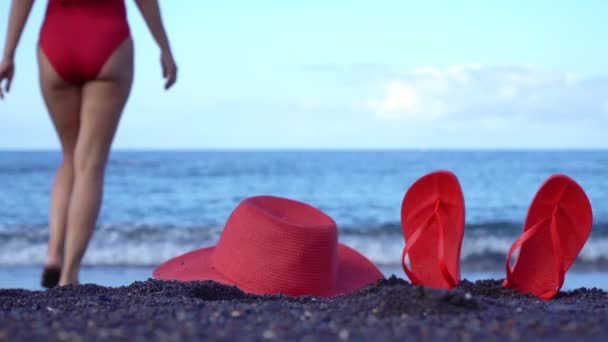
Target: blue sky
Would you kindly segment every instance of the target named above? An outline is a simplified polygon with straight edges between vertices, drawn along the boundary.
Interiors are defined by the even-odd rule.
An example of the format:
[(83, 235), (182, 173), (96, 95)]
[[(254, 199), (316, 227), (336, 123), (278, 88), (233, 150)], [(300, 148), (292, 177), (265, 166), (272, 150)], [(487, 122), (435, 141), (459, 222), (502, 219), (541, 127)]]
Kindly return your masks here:
[[(349, 0), (292, 2), (284, 1), (201, 1), (195, 0), (161, 1), (164, 19), (181, 72), (176, 87), (168, 92), (162, 90), (158, 51), (132, 1), (127, 0), (130, 22), (136, 45), (136, 80), (113, 147), (123, 149), (365, 148), (608, 148), (604, 132), (608, 123), (607, 27), (602, 16), (608, 13), (608, 2), (600, 0), (578, 3), (570, 1), (363, 1)], [(16, 80), (6, 101), (0, 103), (0, 149), (58, 149), (57, 139), (43, 105), (37, 81), (35, 45), (46, 1), (37, 1), (18, 51)], [(9, 1), (0, 1), (0, 38), (4, 40)]]

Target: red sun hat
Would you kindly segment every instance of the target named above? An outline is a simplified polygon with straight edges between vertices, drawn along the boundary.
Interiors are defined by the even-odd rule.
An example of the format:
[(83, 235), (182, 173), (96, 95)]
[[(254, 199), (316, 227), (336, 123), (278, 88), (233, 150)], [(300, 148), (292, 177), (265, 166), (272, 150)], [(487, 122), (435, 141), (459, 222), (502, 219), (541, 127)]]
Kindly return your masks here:
[(323, 297), (333, 297), (354, 291), (383, 278), (382, 274), (374, 264), (355, 250), (338, 242), (338, 231), (333, 219), (318, 209), (304, 203), (289, 199), (271, 196), (258, 196), (247, 198), (240, 203), (229, 216), (217, 245), (196, 250), (171, 259), (160, 265), (153, 272), (154, 278), (164, 280), (192, 281), (197, 280), (210, 280), (229, 285), (234, 285), (246, 292), (257, 294), (284, 294), (293, 296), (312, 295)]

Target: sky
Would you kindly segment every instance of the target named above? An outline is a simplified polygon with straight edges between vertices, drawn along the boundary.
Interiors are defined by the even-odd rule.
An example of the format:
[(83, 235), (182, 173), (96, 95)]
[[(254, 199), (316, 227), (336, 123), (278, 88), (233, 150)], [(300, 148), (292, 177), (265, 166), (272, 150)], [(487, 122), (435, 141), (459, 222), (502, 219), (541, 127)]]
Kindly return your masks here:
[[(247, 0), (203, 1), (196, 0), (160, 1), (164, 21), (179, 68), (178, 82), (172, 90), (164, 92), (157, 48), (132, 0), (126, 0), (136, 53), (135, 81), (113, 147), (119, 149), (516, 149), (608, 148), (605, 132), (608, 122), (608, 26), (604, 23), (608, 2), (604, 0), (588, 0), (583, 3), (563, 0), (463, 1), (344, 0), (322, 1)], [(39, 93), (35, 49), (46, 1), (37, 0), (16, 54), (16, 74), (11, 93), (0, 105), (0, 149), (59, 149), (59, 144)], [(0, 40), (3, 44), (10, 0), (0, 1)]]

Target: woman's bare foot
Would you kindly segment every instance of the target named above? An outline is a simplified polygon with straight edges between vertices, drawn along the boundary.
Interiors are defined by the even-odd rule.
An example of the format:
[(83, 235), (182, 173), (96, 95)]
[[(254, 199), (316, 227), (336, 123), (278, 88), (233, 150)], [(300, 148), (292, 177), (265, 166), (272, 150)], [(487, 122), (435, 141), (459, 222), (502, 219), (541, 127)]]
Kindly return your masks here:
[(59, 286), (76, 285), (80, 284), (79, 283), (79, 266), (69, 265), (65, 265), (64, 263), (63, 271), (59, 280)]
[(41, 278), (41, 286), (45, 288), (52, 288), (58, 286), (61, 275), (61, 267), (58, 265), (45, 265), (43, 271)]

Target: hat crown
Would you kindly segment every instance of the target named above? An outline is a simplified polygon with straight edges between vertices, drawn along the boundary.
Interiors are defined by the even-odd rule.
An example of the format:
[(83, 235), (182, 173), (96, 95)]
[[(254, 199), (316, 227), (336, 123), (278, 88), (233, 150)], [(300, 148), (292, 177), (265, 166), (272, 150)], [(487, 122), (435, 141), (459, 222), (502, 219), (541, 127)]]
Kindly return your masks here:
[(227, 221), (213, 256), (213, 264), (216, 269), (231, 280), (238, 286), (248, 291), (256, 293), (282, 293), (290, 295), (321, 295), (332, 289), (336, 283), (338, 268), (338, 249), (336, 224), (330, 217), (319, 210), (304, 203), (284, 198), (269, 196), (258, 196), (244, 199), (231, 214)]

